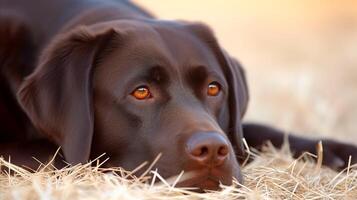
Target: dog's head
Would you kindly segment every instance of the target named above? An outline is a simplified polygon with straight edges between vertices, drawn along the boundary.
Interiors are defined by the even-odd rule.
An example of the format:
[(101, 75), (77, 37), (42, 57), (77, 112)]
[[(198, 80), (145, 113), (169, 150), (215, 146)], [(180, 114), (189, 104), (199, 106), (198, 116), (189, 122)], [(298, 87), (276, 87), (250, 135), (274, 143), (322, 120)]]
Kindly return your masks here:
[(167, 177), (179, 174), (182, 170), (192, 172), (193, 177), (181, 184), (187, 186), (196, 186), (201, 188), (216, 189), (219, 182), (230, 184), (233, 176), (241, 181), (240, 169), (236, 157), (243, 154), (241, 120), (247, 107), (248, 95), (244, 74), (240, 64), (221, 49), (210, 29), (203, 25), (184, 22), (152, 21), (128, 21), (109, 22), (86, 27), (81, 27), (57, 37), (44, 52), (35, 71), (26, 79), (19, 91), (18, 96), (21, 105), (37, 128), (61, 147), (67, 161), (74, 164), (93, 159), (105, 152), (110, 159), (106, 164), (110, 166), (122, 166), (128, 169), (133, 169), (143, 162), (153, 160), (158, 154), (163, 153), (155, 167), (161, 175)]

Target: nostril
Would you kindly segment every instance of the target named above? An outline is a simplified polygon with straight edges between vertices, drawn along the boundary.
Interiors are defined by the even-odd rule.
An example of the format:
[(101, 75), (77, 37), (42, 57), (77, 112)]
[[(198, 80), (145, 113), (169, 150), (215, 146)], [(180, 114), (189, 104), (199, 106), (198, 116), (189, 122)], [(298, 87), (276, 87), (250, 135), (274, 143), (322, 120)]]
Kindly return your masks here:
[(203, 147), (198, 147), (194, 149), (191, 153), (193, 156), (198, 157), (202, 157), (206, 156), (209, 152), (209, 150), (207, 146), (201, 146)]
[(225, 145), (223, 145), (219, 147), (218, 152), (218, 156), (224, 157), (228, 155), (229, 151), (227, 146)]
[(201, 149), (201, 155), (199, 155), (203, 157), (206, 156), (209, 152), (209, 150), (207, 146), (203, 146)]

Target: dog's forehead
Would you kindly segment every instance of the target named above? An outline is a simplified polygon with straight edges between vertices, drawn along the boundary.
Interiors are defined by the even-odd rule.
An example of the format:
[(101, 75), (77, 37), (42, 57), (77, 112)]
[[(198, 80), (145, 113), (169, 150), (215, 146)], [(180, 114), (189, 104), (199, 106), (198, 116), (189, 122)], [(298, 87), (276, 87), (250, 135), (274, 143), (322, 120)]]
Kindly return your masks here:
[(185, 69), (185, 67), (198, 66), (206, 66), (212, 68), (218, 67), (218, 63), (213, 51), (209, 47), (209, 45), (205, 43), (205, 41), (198, 37), (192, 32), (179, 22), (171, 21), (160, 21), (156, 20), (153, 22), (141, 22), (129, 23), (125, 24), (128, 28), (124, 37), (127, 37), (124, 42), (125, 49), (118, 49), (129, 58), (138, 57), (136, 61), (147, 61), (150, 65), (150, 62), (159, 62), (172, 67), (177, 67), (181, 69)]

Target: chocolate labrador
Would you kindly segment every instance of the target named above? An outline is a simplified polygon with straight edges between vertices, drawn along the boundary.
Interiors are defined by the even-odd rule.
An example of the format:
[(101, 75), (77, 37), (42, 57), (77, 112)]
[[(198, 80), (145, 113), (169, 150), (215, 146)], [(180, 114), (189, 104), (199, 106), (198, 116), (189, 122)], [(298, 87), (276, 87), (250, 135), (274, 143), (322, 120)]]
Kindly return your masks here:
[[(13, 163), (35, 167), (37, 163), (31, 157), (46, 160), (60, 146), (65, 160), (71, 164), (84, 163), (104, 153), (110, 158), (104, 165), (109, 166), (121, 166), (128, 169), (133, 169), (143, 162), (153, 160), (159, 153), (163, 154), (155, 166), (165, 178), (179, 174), (182, 170), (192, 172), (194, 176), (180, 185), (198, 187), (202, 189), (217, 189), (220, 182), (227, 185), (232, 184), (232, 177), (242, 181), (239, 163), (245, 156), (241, 138), (245, 138), (249, 145), (258, 148), (268, 139), (277, 147), (281, 146), (284, 136), (282, 131), (263, 125), (241, 123), (248, 106), (248, 90), (244, 71), (240, 64), (220, 46), (210, 28), (203, 24), (183, 21), (167, 21), (157, 19), (144, 10), (128, 1), (110, 0), (0, 0), (0, 154), (5, 157), (10, 156)], [(355, 146), (341, 143), (331, 140), (323, 140), (324, 150), (324, 164), (333, 167), (345, 167), (349, 154), (354, 164), (357, 160), (357, 150)], [(319, 140), (301, 138), (290, 135), (289, 140), (292, 150), (297, 156), (304, 151), (315, 152), (315, 145)]]

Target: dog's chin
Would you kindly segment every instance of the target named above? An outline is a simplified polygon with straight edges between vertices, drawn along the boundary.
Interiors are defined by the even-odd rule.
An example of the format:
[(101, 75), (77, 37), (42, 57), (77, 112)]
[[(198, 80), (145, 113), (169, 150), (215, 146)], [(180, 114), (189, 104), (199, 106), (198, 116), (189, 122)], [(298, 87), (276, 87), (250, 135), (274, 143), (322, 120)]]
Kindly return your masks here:
[(198, 192), (204, 192), (209, 190), (213, 190), (216, 191), (221, 189), (220, 185), (232, 185), (232, 182), (233, 178), (231, 174), (227, 174), (212, 170), (203, 170), (201, 171), (194, 171), (188, 172), (186, 176), (184, 176), (182, 180), (178, 182), (177, 187), (188, 188), (191, 190)]
[(188, 188), (192, 191), (198, 192), (202, 193), (208, 191), (217, 191), (221, 189), (220, 184), (221, 184), (219, 180), (210, 178), (205, 178), (203, 179), (198, 177), (199, 181), (194, 180), (190, 180), (187, 184), (187, 186), (183, 185), (178, 185), (178, 187), (183, 187)]

